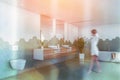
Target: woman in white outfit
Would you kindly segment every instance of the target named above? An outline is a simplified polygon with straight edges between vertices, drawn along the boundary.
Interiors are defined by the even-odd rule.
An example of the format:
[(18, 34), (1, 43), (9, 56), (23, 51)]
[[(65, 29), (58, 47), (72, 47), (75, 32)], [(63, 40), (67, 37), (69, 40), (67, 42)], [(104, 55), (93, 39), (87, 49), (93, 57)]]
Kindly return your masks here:
[(91, 31), (92, 35), (91, 40), (91, 56), (92, 56), (90, 65), (88, 73), (91, 73), (92, 71), (92, 70), (94, 63), (96, 63), (98, 68), (98, 72), (101, 72), (100, 67), (99, 60), (98, 62), (99, 51), (97, 46), (99, 39), (97, 32), (97, 31), (98, 30), (94, 29), (92, 30)]

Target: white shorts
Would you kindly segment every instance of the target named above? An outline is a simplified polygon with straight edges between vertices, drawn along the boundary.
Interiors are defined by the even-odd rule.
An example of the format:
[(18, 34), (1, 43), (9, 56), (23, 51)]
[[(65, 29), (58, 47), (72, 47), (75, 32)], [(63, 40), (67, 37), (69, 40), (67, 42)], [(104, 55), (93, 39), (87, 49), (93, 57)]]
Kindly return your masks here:
[(99, 51), (91, 51), (91, 55), (95, 55), (98, 56), (99, 55)]

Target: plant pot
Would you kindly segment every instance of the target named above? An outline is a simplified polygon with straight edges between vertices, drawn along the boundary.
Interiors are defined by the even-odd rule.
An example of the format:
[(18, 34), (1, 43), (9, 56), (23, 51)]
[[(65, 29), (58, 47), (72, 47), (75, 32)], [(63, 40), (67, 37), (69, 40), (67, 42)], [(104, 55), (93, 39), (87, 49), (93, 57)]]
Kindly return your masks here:
[(85, 55), (84, 53), (79, 53), (79, 59), (83, 61), (84, 61)]

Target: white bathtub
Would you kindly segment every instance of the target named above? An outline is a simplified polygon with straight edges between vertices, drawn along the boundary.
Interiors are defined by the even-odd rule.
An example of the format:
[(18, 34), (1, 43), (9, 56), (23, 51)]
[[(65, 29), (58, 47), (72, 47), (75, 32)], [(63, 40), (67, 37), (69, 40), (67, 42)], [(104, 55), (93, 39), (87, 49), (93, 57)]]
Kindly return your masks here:
[(113, 61), (112, 57), (112, 53), (115, 53), (116, 55), (115, 61), (116, 59), (116, 61), (120, 61), (120, 52), (108, 51), (100, 51), (99, 54), (99, 60), (102, 61)]

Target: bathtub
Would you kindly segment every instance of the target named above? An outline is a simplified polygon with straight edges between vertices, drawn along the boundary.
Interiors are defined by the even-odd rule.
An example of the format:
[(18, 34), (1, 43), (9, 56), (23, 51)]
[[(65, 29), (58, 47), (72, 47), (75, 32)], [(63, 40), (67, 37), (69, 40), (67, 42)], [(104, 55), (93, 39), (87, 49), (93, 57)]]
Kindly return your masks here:
[[(119, 62), (120, 62), (120, 52), (108, 51), (99, 51), (99, 60), (102, 61), (114, 61), (112, 60)], [(112, 59), (112, 54), (115, 53), (116, 55), (115, 59)]]

